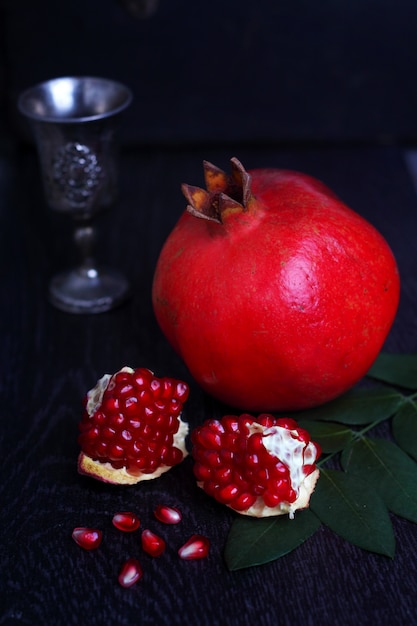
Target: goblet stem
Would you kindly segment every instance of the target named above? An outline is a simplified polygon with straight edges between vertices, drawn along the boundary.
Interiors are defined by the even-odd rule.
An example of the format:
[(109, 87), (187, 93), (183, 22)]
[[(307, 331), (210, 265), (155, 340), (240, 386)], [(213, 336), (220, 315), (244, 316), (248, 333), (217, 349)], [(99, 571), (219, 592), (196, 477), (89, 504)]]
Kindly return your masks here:
[(79, 252), (80, 263), (79, 270), (87, 277), (92, 279), (97, 278), (98, 274), (97, 264), (93, 252), (96, 239), (96, 236), (94, 228), (91, 223), (87, 222), (85, 223), (77, 223), (74, 232), (74, 240)]
[(95, 260), (93, 252), (95, 237), (95, 230), (90, 221), (79, 222), (75, 225), (74, 238), (80, 257), (79, 267), (71, 271), (60, 274), (52, 279), (49, 290), (49, 298), (56, 307), (69, 313), (96, 313), (108, 311), (122, 303), (129, 294), (129, 286), (127, 280), (120, 274), (114, 270), (99, 268)]

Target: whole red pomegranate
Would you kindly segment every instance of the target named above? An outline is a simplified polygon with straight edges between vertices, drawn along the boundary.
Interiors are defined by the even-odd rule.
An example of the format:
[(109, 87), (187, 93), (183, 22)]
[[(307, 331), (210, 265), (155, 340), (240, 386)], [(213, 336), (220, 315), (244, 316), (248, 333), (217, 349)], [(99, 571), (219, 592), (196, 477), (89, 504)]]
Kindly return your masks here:
[(372, 225), (345, 205), (323, 184), (312, 177), (296, 172), (273, 169), (260, 169), (247, 172), (237, 159), (233, 157), (231, 176), (206, 161), (204, 165), (207, 190), (188, 185), (182, 187), (189, 205), (165, 243), (158, 261), (153, 282), (153, 303), (157, 321), (170, 343), (183, 359), (195, 379), (205, 391), (229, 405), (249, 411), (274, 411), (302, 409), (325, 403), (349, 389), (366, 373), (380, 351), (396, 314), (399, 297), (399, 276), (395, 260), (387, 243)]

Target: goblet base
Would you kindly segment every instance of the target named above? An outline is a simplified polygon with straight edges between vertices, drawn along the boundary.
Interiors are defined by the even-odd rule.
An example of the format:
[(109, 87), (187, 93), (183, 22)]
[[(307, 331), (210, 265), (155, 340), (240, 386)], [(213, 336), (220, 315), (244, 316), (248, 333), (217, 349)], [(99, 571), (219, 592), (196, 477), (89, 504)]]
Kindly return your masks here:
[(86, 269), (82, 268), (59, 274), (52, 279), (49, 286), (49, 301), (57, 308), (66, 312), (80, 314), (99, 313), (108, 311), (122, 304), (127, 298), (129, 294), (129, 284), (125, 277), (116, 271), (107, 269)]

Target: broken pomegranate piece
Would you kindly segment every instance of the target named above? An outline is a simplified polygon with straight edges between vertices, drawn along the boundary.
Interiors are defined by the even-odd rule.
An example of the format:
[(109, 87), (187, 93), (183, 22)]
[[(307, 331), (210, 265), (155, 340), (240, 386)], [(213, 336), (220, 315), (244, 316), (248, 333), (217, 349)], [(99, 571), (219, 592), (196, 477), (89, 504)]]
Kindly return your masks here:
[(78, 472), (102, 481), (117, 484), (133, 484), (158, 477), (183, 460), (188, 453), (185, 446), (185, 438), (188, 432), (188, 424), (181, 420), (181, 414), (189, 392), (188, 384), (172, 378), (157, 378), (149, 369), (124, 367), (114, 375), (104, 375), (86, 397), (84, 414), (79, 426), (80, 433), (78, 440), (81, 450), (78, 462)]
[(92, 550), (98, 548), (101, 543), (102, 539), (102, 531), (96, 529), (83, 527), (78, 527), (73, 530), (72, 535), (73, 540), (81, 547), (86, 550)]
[(221, 420), (208, 420), (192, 432), (191, 439), (193, 444), (194, 472), (199, 486), (208, 494), (229, 507), (242, 514), (259, 517), (287, 514), (292, 518), (296, 510), (308, 507), (310, 498), (319, 475), (319, 471), (315, 464), (321, 452), (319, 446), (311, 440), (307, 431), (298, 427), (297, 423), (291, 418), (276, 418), (269, 414), (261, 414), (257, 419), (247, 414), (243, 414), (238, 417), (231, 415), (224, 416)]
[(143, 571), (141, 566), (138, 560), (134, 558), (130, 558), (125, 562), (124, 562), (119, 573), (118, 580), (119, 584), (123, 587), (128, 588), (134, 585), (137, 581), (141, 579), (143, 575)]
[(197, 534), (193, 534), (189, 539), (178, 551), (179, 557), (184, 560), (192, 560), (204, 558), (208, 555), (209, 551), (210, 543), (207, 537)]

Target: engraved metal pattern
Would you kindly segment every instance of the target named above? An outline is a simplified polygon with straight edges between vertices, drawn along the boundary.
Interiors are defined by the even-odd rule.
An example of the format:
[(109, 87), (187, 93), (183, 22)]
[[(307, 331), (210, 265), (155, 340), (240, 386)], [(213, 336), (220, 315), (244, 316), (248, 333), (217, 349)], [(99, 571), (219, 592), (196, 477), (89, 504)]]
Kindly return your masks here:
[(52, 176), (54, 183), (64, 195), (69, 204), (75, 207), (80, 208), (84, 207), (89, 204), (97, 189), (103, 177), (103, 171), (98, 158), (96, 154), (87, 146), (77, 142), (68, 143), (57, 152), (52, 165)]

